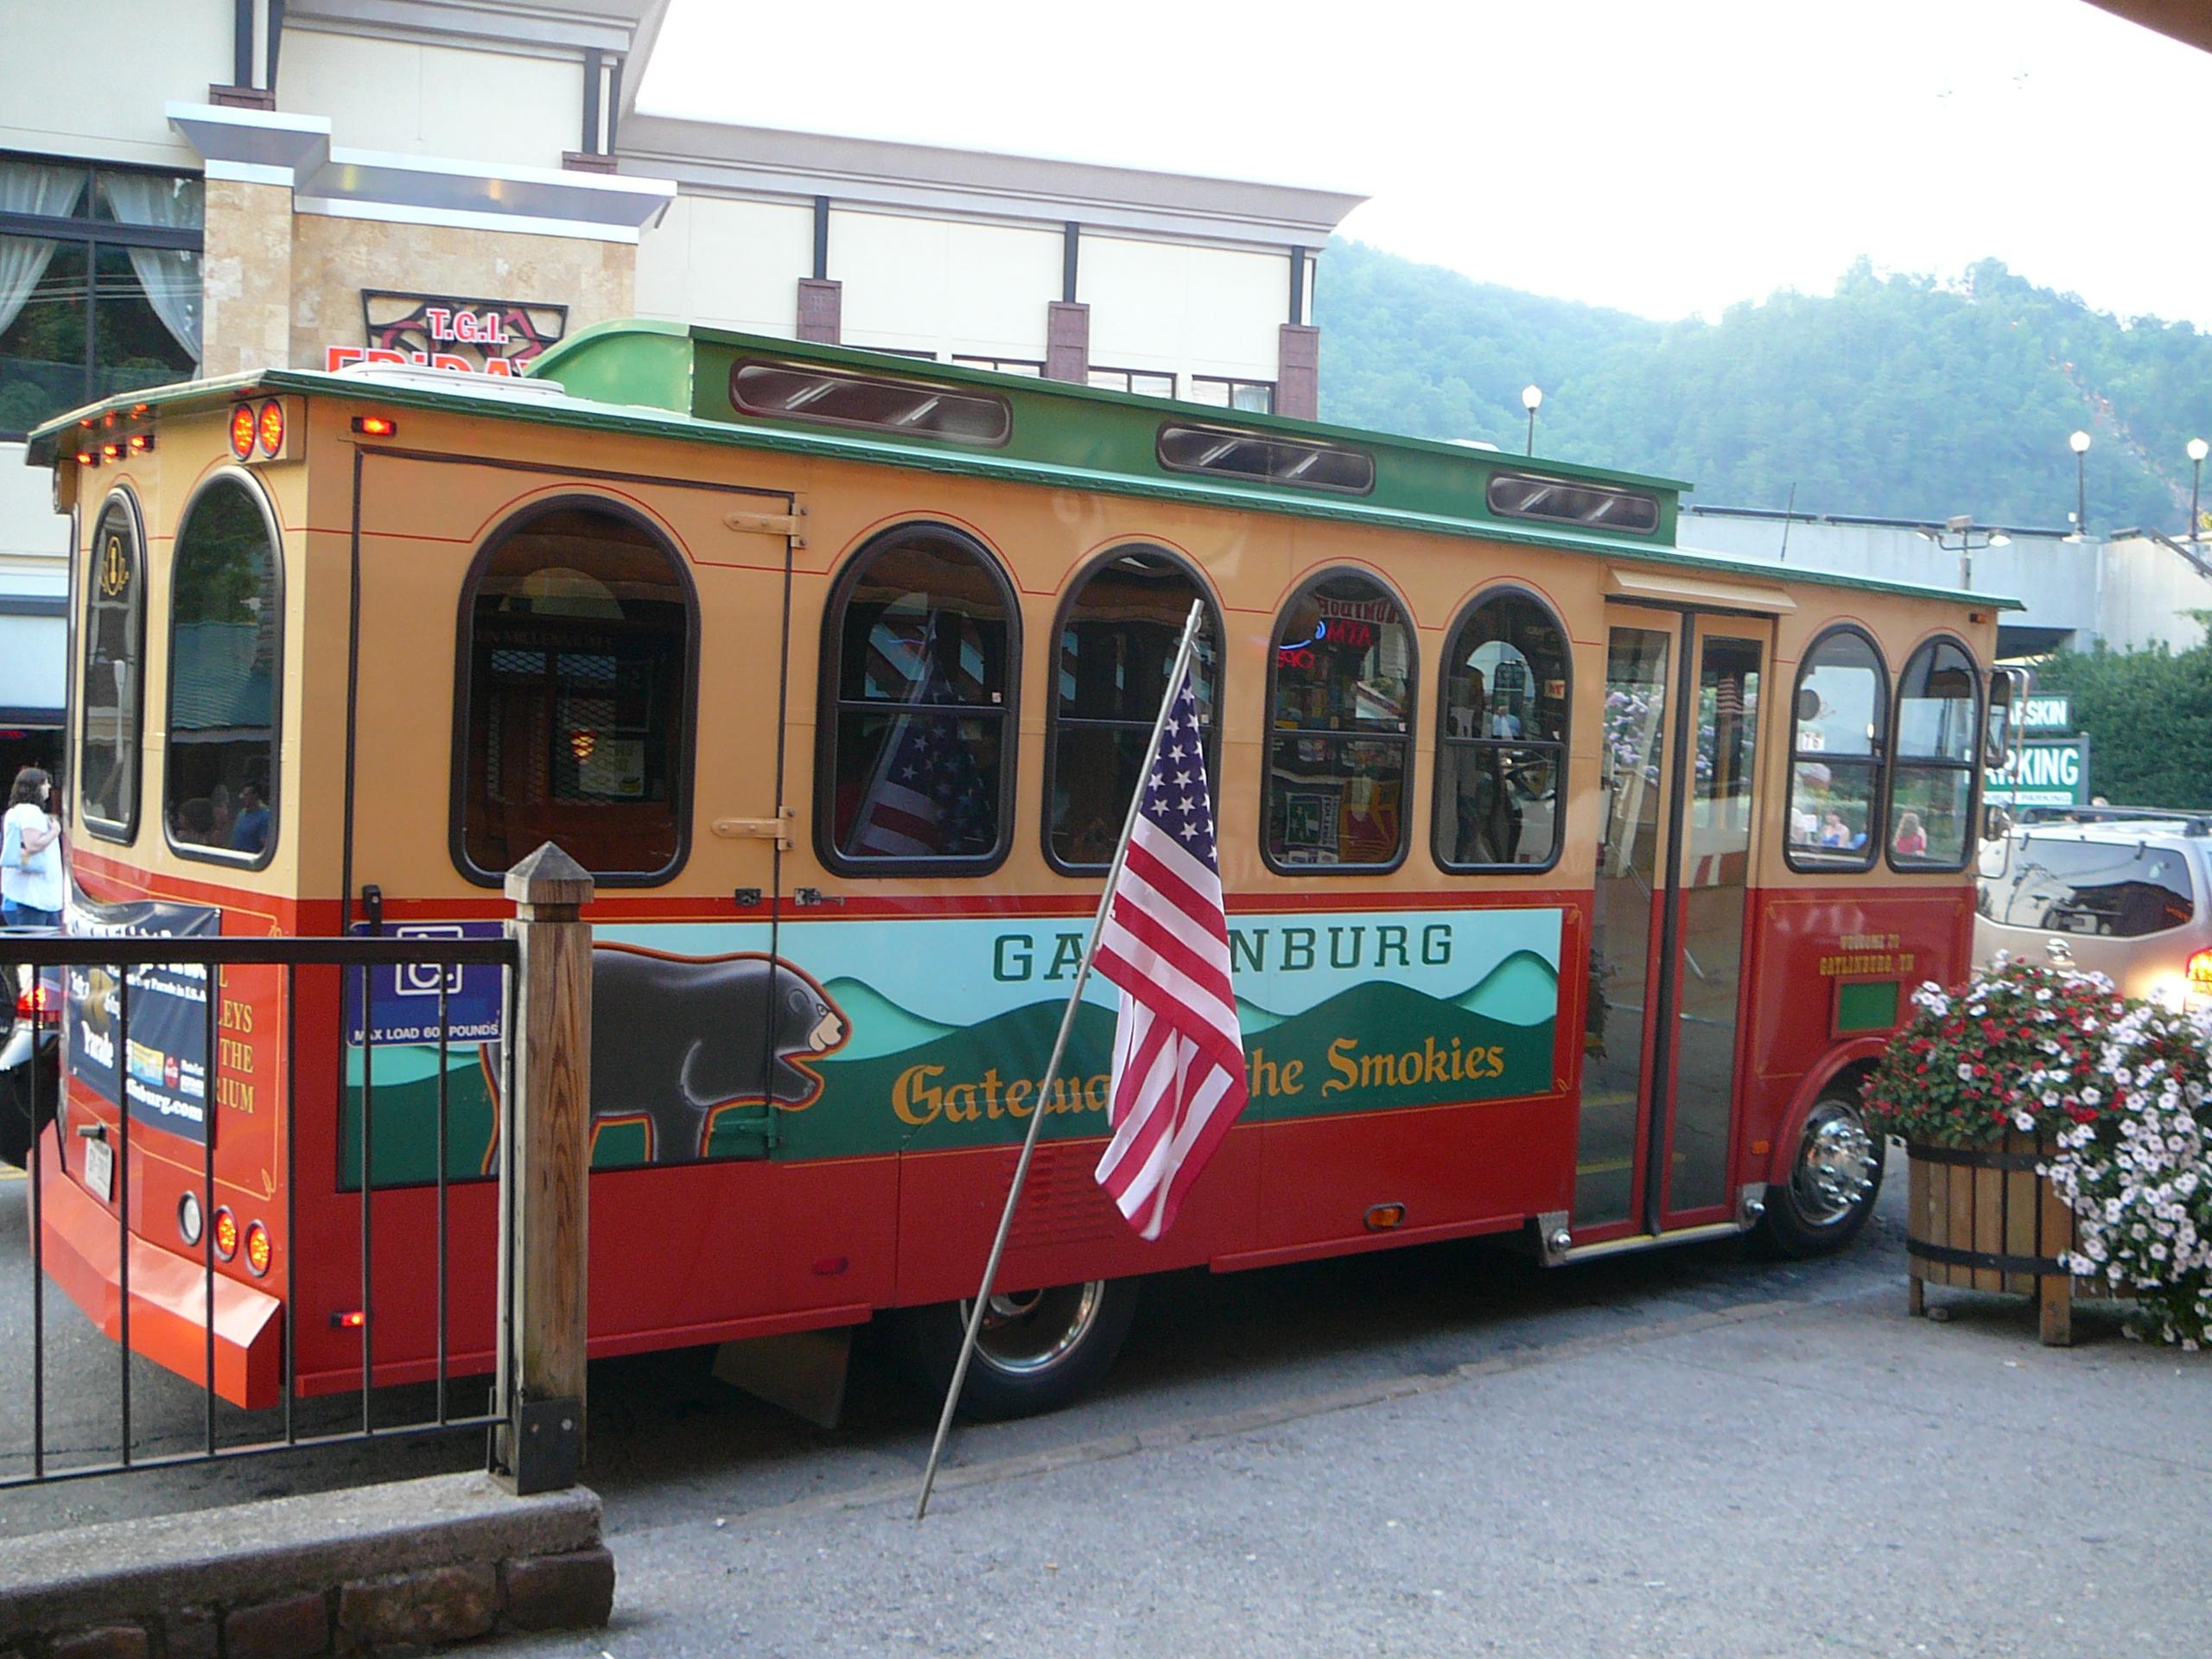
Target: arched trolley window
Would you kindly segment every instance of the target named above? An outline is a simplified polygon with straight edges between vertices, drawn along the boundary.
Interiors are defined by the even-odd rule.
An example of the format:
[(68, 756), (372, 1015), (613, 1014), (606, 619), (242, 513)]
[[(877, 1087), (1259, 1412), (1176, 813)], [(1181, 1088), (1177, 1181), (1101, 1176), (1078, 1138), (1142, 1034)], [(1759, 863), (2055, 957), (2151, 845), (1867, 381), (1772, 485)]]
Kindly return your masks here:
[[(1128, 547), (1116, 550), (1080, 577), (1063, 609), (1058, 628), (1055, 677), (1048, 713), (1048, 777), (1045, 849), (1049, 862), (1065, 872), (1102, 870), (1109, 864), (1145, 758), (1145, 751), (1192, 601), (1206, 597), (1198, 580), (1180, 562), (1154, 549)], [(1217, 793), (1218, 621), (1208, 601), (1194, 650), (1193, 693), (1198, 704), (1209, 775)]]
[(1570, 692), (1570, 657), (1564, 629), (1551, 608), (1525, 592), (1508, 589), (1483, 595), (1465, 615), (1446, 651), (1441, 676), (1434, 854), (1440, 867), (1455, 871), (1544, 869), (1559, 858)]
[(1404, 859), (1408, 834), (1409, 743), (1416, 671), (1414, 628), (1395, 596), (1365, 575), (1340, 571), (1310, 582), (1294, 595), (1278, 621), (1270, 671), (1269, 723), (1263, 817), (1263, 852), (1269, 867), (1286, 873), (1344, 872), (1393, 868)]
[(861, 550), (841, 579), (825, 616), (823, 700), (817, 817), (817, 848), (827, 867), (849, 874), (968, 874), (985, 873), (1002, 861), (1009, 843), (1018, 633), (1014, 592), (996, 563), (973, 538), (945, 526), (919, 524), (888, 531)]
[(507, 869), (550, 840), (607, 885), (647, 885), (666, 880), (681, 867), (688, 849), (697, 607), (682, 558), (643, 520), (606, 502), (570, 498), (543, 505), (499, 528), (480, 556), (461, 595), (454, 832), (455, 863), (472, 880), (495, 885)]
[(145, 625), (143, 543), (137, 503), (125, 490), (110, 495), (97, 522), (85, 571), (81, 702), (77, 775), (84, 826), (95, 837), (126, 843), (136, 838), (139, 816)]
[(177, 533), (172, 567), (167, 740), (164, 772), (164, 822), (171, 846), (183, 856), (260, 868), (275, 853), (281, 811), (278, 734), (282, 690), (283, 602), (279, 539), (273, 516), (257, 486), (239, 474), (225, 472), (213, 476), (187, 505)]
[(1872, 639), (1855, 626), (1842, 626), (1819, 635), (1804, 655), (1797, 678), (1793, 709), (1792, 761), (1785, 859), (1791, 868), (1807, 872), (1862, 871), (1872, 868), (1881, 830), (1889, 685), (1887, 667)]
[(1969, 652), (1955, 640), (1939, 637), (1920, 645), (1907, 660), (1898, 684), (1887, 855), (1891, 868), (1901, 871), (1956, 871), (1964, 868), (1972, 840), (1970, 817), (1982, 739), (1981, 677)]

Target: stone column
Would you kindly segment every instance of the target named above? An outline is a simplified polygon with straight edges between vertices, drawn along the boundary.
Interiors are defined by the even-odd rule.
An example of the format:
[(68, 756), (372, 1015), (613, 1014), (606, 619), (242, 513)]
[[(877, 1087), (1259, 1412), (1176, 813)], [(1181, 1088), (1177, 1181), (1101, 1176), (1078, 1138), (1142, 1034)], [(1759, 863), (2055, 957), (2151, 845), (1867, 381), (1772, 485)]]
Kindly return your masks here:
[(1045, 378), (1076, 384), (1086, 384), (1089, 366), (1089, 308), (1086, 302), (1057, 302), (1049, 304)]
[(798, 284), (797, 338), (806, 342), (840, 344), (842, 327), (842, 284), (838, 280), (823, 278), (802, 278)]
[(1277, 385), (1274, 412), (1306, 420), (1318, 419), (1318, 370), (1319, 328), (1312, 325), (1284, 324), (1280, 326)]
[(293, 194), (290, 187), (212, 179), (206, 183), (203, 268), (202, 376), (210, 378), (289, 365), (293, 279)]

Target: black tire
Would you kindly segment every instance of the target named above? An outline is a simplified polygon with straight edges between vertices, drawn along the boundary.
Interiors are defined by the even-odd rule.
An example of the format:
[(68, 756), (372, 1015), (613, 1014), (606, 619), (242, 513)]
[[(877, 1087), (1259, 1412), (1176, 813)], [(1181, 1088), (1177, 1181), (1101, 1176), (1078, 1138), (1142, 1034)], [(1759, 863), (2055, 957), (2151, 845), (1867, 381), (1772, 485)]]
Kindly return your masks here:
[(1883, 1177), (1885, 1141), (1866, 1122), (1859, 1089), (1853, 1084), (1832, 1085), (1812, 1106), (1792, 1157), (1789, 1180), (1768, 1185), (1760, 1230), (1762, 1242), (1778, 1255), (1799, 1258), (1823, 1255), (1841, 1249), (1857, 1237), (1876, 1205)]
[[(1138, 1281), (1120, 1278), (995, 1296), (963, 1385), (958, 1412), (968, 1419), (996, 1421), (1042, 1414), (1070, 1403), (1104, 1377), (1128, 1332), (1138, 1299)], [(940, 1405), (952, 1379), (972, 1303), (964, 1300), (897, 1311), (886, 1317), (887, 1334), (900, 1365), (925, 1392), (933, 1409)]]

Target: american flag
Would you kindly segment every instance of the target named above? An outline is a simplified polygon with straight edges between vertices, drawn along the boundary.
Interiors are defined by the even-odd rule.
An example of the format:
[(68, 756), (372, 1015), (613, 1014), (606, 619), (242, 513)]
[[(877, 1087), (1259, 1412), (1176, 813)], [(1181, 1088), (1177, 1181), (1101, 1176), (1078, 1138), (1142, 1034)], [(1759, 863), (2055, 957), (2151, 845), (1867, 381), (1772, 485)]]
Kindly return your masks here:
[(1246, 1103), (1247, 1090), (1239, 1022), (1230, 984), (1229, 944), (1198, 715), (1186, 672), (1142, 784), (1142, 801), (1093, 963), (1121, 992), (1109, 1111), (1113, 1135), (1096, 1177), (1143, 1238), (1157, 1239), (1173, 1222), (1185, 1195)]

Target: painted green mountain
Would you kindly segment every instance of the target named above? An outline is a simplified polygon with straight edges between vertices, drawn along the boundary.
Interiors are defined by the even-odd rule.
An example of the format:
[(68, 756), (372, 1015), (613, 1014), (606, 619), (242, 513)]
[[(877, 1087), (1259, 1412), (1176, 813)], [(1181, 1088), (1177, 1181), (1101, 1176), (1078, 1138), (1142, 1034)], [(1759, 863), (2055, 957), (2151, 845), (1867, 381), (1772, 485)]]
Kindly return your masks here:
[(1511, 1025), (1530, 1027), (1554, 1018), (1557, 1008), (1557, 976), (1550, 964), (1533, 952), (1522, 950), (1508, 957), (1471, 989), (1455, 1001), (1459, 1007)]
[(906, 1050), (944, 1035), (954, 1029), (903, 1009), (865, 982), (849, 976), (830, 980), (823, 988), (849, 1019), (851, 1034), (836, 1058), (842, 1061), (868, 1059)]

